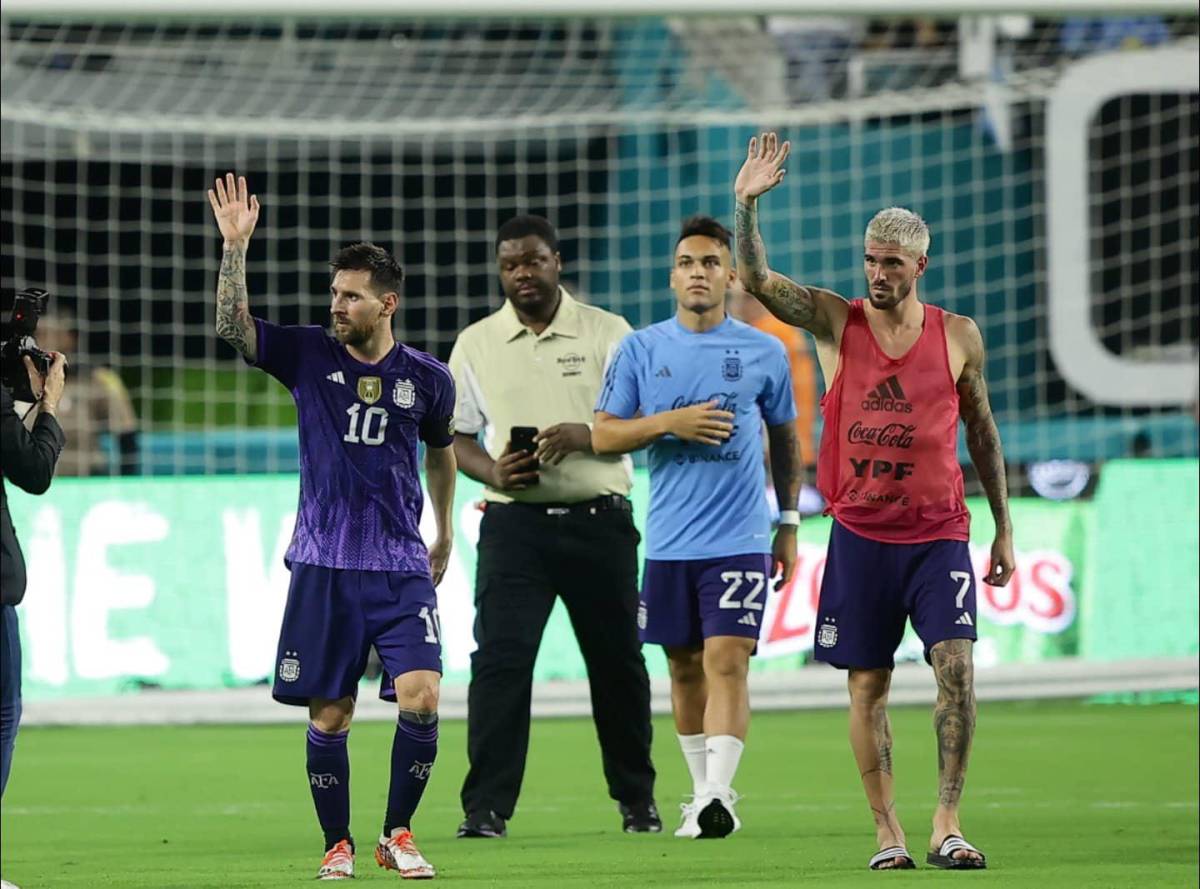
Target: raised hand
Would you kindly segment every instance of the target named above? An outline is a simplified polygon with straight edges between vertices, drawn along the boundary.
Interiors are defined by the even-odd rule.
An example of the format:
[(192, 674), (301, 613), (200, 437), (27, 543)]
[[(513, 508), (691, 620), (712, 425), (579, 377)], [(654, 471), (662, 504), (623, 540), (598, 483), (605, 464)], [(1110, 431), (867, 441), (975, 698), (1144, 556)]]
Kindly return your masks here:
[(208, 190), (207, 195), (222, 236), (227, 244), (238, 243), (244, 245), (252, 235), (258, 220), (260, 206), (256, 195), (249, 195), (245, 177), (239, 176), (235, 181), (234, 173), (228, 172), (223, 179), (219, 178), (215, 180), (215, 188)]
[(710, 401), (681, 408), (668, 412), (668, 431), (682, 440), (710, 445), (720, 445), (732, 436), (734, 413), (717, 409), (717, 400)]
[(735, 196), (739, 201), (753, 200), (779, 184), (787, 173), (783, 166), (790, 152), (790, 142), (786, 141), (780, 144), (776, 132), (767, 132), (756, 138), (750, 138), (747, 158), (738, 173), (735, 182)]

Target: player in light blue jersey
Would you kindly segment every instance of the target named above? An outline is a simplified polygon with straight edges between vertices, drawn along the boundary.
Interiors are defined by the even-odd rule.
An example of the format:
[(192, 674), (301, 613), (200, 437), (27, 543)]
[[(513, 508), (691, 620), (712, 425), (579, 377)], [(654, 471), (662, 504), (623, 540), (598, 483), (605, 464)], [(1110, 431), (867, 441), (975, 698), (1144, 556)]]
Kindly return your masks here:
[[(642, 640), (663, 645), (669, 661), (675, 725), (694, 784), (677, 837), (724, 837), (740, 827), (732, 785), (749, 723), (748, 660), (755, 650), (770, 580), (788, 582), (796, 560), (797, 501), (801, 479), (789, 361), (780, 341), (726, 315), (724, 295), (735, 278), (729, 231), (709, 216), (686, 220), (677, 242), (670, 279), (678, 303), (675, 317), (626, 336), (613, 359), (596, 406), (592, 445), (596, 453), (622, 453), (648, 447), (651, 484), (644, 578), (638, 619)], [(767, 427), (772, 476), (782, 518), (772, 542), (763, 457), (763, 422)]]
[[(374, 645), (387, 671), (382, 696), (398, 701), (386, 814), (375, 855), (378, 864), (408, 878), (431, 878), (436, 872), (415, 846), (410, 825), (436, 759), (441, 660), (436, 586), (447, 568), (453, 536), (451, 520), (456, 466), (452, 445), (455, 390), (448, 368), (431, 356), (396, 341), (392, 329), (404, 272), (382, 247), (363, 242), (342, 248), (331, 261), (330, 332), (315, 326), (281, 326), (250, 316), (244, 258), (260, 212), (257, 197), (249, 194), (245, 178), (227, 174), (207, 194), (224, 242), (217, 294), (217, 333), (248, 361), (283, 382), (297, 403), (300, 450), (300, 497), (294, 534), (285, 559), (292, 576), (278, 644), (278, 665), (272, 694), (278, 701), (309, 709), (306, 749), (310, 788), (326, 846), (317, 878), (334, 881), (354, 876), (354, 842), (350, 832), (348, 736), (369, 648)], [(436, 540), (427, 548), (418, 529), (424, 501), (418, 467), (418, 442), (425, 445), (425, 475), (437, 528)]]

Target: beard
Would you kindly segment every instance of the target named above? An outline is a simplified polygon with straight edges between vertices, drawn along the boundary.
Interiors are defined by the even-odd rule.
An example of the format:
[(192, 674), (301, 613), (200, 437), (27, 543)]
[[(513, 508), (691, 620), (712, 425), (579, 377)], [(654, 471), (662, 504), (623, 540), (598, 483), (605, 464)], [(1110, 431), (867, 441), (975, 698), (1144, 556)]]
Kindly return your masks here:
[(888, 310), (898, 305), (908, 297), (912, 290), (914, 280), (908, 280), (902, 284), (890, 289), (885, 293), (878, 292), (872, 289), (869, 290), (869, 300), (873, 308), (880, 310)]
[(330, 324), (334, 338), (341, 344), (349, 346), (360, 347), (368, 343), (374, 331), (374, 325), (356, 326), (352, 321), (348, 321), (345, 325), (339, 326), (335, 322)]

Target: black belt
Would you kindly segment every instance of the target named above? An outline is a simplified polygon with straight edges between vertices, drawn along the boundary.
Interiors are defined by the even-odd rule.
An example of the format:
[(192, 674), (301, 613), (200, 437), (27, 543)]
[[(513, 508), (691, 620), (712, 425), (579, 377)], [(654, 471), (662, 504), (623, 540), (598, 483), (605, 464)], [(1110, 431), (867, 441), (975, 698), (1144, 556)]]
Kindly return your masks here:
[(519, 507), (542, 514), (556, 516), (575, 515), (594, 515), (601, 512), (614, 511), (632, 512), (632, 504), (626, 497), (619, 495), (606, 495), (589, 500), (571, 503), (557, 502), (522, 502), (500, 503), (492, 502), (487, 504), (487, 509), (510, 506)]

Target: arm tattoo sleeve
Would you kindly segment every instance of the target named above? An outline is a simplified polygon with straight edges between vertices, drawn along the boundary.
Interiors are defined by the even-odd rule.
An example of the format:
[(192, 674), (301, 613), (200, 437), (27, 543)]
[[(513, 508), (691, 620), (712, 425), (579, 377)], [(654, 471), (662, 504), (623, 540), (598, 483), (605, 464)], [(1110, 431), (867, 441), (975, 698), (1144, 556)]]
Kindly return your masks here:
[(748, 290), (757, 294), (767, 283), (769, 272), (766, 260), (765, 247), (758, 229), (756, 204), (749, 204), (738, 201), (735, 207), (735, 234), (737, 250), (737, 260), (739, 276)]
[(216, 325), (216, 333), (244, 356), (248, 351), (248, 328), (252, 329), (253, 322), (249, 313), (245, 269), (245, 246), (225, 246), (218, 279)]
[(735, 210), (735, 227), (738, 273), (744, 287), (777, 317), (790, 324), (812, 330), (816, 312), (816, 303), (813, 289), (796, 283), (780, 275), (773, 275), (767, 265), (765, 247), (758, 228), (756, 205), (738, 201)]
[(768, 435), (772, 480), (780, 509), (796, 509), (802, 480), (802, 472), (795, 423), (789, 423), (768, 427)]
[(989, 404), (987, 389), (982, 370), (974, 367), (967, 367), (959, 381), (960, 414), (966, 426), (966, 442), (971, 459), (986, 495), (998, 531), (1010, 529), (1006, 472), (999, 434)]

